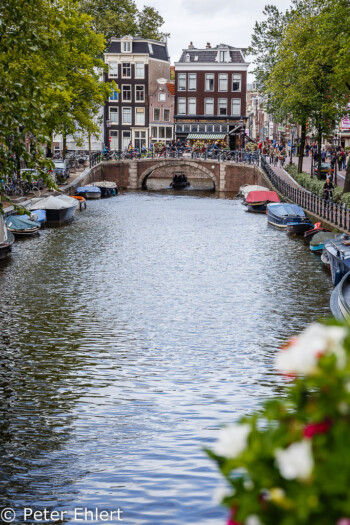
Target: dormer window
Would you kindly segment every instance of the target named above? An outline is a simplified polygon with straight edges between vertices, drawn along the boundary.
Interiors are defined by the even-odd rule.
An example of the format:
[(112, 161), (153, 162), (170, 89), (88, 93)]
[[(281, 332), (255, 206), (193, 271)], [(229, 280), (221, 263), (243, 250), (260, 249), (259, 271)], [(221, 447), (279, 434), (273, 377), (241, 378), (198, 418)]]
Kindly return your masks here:
[(125, 38), (121, 40), (121, 49), (122, 53), (131, 53), (132, 51), (132, 41), (131, 37), (125, 37)]
[(149, 53), (151, 55), (153, 55), (153, 45), (150, 43), (148, 43)]
[(219, 51), (219, 61), (222, 62), (227, 62), (228, 60), (228, 51), (226, 50), (223, 50)]

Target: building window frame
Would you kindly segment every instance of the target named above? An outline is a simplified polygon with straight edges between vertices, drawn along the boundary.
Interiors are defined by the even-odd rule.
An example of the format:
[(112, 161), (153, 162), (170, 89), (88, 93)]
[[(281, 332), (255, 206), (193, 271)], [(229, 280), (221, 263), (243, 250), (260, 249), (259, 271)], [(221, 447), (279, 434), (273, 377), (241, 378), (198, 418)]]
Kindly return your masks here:
[(188, 91), (196, 91), (197, 89), (197, 74), (195, 73), (189, 73), (188, 76)]
[[(241, 98), (232, 98), (231, 101), (231, 116), (241, 116)], [(238, 109), (234, 110), (234, 108), (240, 108), (239, 109), (238, 113), (237, 110)]]
[[(109, 109), (109, 119), (111, 123), (111, 125), (118, 125), (119, 123), (119, 107), (115, 106), (110, 106)], [(112, 114), (114, 115), (112, 118)]]
[(170, 109), (168, 108), (164, 108), (163, 111), (163, 121), (166, 122), (170, 122)]
[[(218, 112), (217, 114), (221, 116), (225, 116), (228, 115), (228, 107), (227, 98), (219, 98), (218, 101)], [(223, 108), (225, 112), (222, 112)]]
[(125, 38), (121, 40), (121, 52), (124, 53), (131, 53), (132, 51), (132, 43), (130, 39), (129, 38)]
[[(122, 102), (125, 102), (130, 103), (132, 100), (132, 86), (129, 84), (123, 84), (122, 87)], [(125, 95), (128, 94), (128, 96)]]
[[(205, 98), (204, 101), (204, 114), (210, 116), (210, 115), (214, 115), (214, 98)], [(208, 107), (209, 105), (212, 107), (211, 111), (208, 111)]]
[(177, 82), (177, 90), (180, 91), (186, 91), (187, 87), (187, 77), (186, 73), (178, 73)]
[[(153, 110), (153, 121), (156, 122), (160, 122), (161, 120), (161, 108), (157, 107), (154, 107)], [(159, 118), (156, 118), (156, 112), (158, 112)]]
[[(184, 97), (179, 97), (177, 103), (178, 101), (178, 114), (181, 115), (185, 115), (186, 113), (186, 98)], [(181, 107), (181, 111), (180, 109)]]
[(188, 99), (188, 115), (196, 115), (197, 107), (197, 102), (196, 97), (191, 97), (189, 98)]
[(228, 74), (226, 73), (220, 73), (218, 76), (218, 91), (221, 92), (227, 92), (228, 90)]
[[(108, 65), (108, 76), (111, 78), (118, 78), (118, 71), (119, 63), (115, 61), (111, 61)], [(113, 63), (113, 68), (112, 66)]]
[(206, 73), (205, 76), (205, 91), (208, 92), (214, 92), (215, 90), (215, 74), (213, 73)]
[[(234, 73), (232, 74), (231, 87), (231, 91), (234, 92), (241, 92), (242, 86), (242, 74), (240, 73)], [(238, 86), (235, 85), (239, 84), (238, 85)]]
[[(132, 108), (130, 107), (122, 107), (122, 125), (132, 125)], [(129, 115), (129, 119), (126, 119), (125, 116), (126, 114)]]
[[(145, 85), (135, 85), (135, 103), (144, 103), (145, 101)], [(138, 98), (140, 97), (140, 94), (142, 94), (142, 98)], [(141, 88), (143, 89), (138, 89)]]
[(166, 102), (166, 93), (164, 92), (159, 92), (158, 95), (158, 101), (161, 102)]
[[(135, 62), (135, 79), (144, 79), (145, 77), (145, 63), (143, 62), (137, 62), (139, 61)], [(139, 70), (138, 72), (138, 69), (141, 65), (142, 67), (142, 74)]]
[(115, 90), (114, 89), (110, 95), (109, 100), (109, 101), (114, 102), (118, 101), (119, 100), (119, 96), (120, 92)]
[(129, 62), (123, 62), (122, 65), (122, 78), (131, 78), (131, 63)]
[[(145, 107), (136, 107), (135, 110), (135, 126), (145, 126)], [(140, 115), (144, 116), (143, 117), (141, 122), (138, 122), (138, 116), (142, 116)]]

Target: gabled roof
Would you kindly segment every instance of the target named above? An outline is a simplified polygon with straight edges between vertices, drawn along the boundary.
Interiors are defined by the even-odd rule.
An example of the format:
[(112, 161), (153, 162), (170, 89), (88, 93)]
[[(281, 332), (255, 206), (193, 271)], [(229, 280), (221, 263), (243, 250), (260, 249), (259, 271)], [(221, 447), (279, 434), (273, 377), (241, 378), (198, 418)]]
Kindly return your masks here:
[[(245, 63), (244, 54), (245, 49), (236, 48), (228, 45), (221, 44), (217, 46), (212, 48), (198, 49), (192, 47), (183, 51), (181, 56), (178, 62), (195, 62), (218, 63), (216, 59), (218, 55), (218, 50), (229, 50), (231, 61), (228, 63)], [(189, 60), (185, 58), (189, 55)]]

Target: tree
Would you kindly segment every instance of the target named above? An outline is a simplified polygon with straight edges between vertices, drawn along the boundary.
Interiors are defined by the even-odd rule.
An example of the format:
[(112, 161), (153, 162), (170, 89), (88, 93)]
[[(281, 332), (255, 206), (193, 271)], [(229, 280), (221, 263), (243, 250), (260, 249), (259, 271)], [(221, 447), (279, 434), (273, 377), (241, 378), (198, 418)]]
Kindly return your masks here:
[(143, 11), (138, 10), (134, 0), (81, 0), (80, 5), (82, 11), (92, 16), (95, 30), (103, 34), (108, 42), (112, 36), (119, 38), (126, 35), (159, 40), (163, 40), (167, 35), (159, 31), (164, 22), (157, 10), (152, 7), (144, 6)]

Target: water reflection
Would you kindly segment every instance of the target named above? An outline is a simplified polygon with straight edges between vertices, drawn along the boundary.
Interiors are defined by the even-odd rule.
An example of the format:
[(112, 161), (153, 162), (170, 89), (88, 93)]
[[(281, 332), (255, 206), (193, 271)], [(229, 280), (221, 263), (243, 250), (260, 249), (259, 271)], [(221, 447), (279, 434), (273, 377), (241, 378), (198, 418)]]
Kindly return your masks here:
[(303, 243), (267, 226), (266, 216), (247, 214), (239, 201), (219, 199), (215, 196), (130, 193), (106, 201), (92, 202), (70, 227), (42, 231), (40, 237), (14, 246), (12, 261), (0, 267), (0, 279), (3, 299), (0, 314), (1, 432), (0, 478), (1, 506), (65, 509), (84, 507), (111, 510), (122, 508), (126, 524), (219, 524), (226, 514), (211, 501), (218, 476), (201, 449), (213, 440), (218, 427), (255, 408), (260, 400), (279, 391), (284, 381), (273, 372), (273, 357), (280, 344), (315, 318), (329, 314), (330, 278), (324, 274), (320, 261), (311, 256)]

